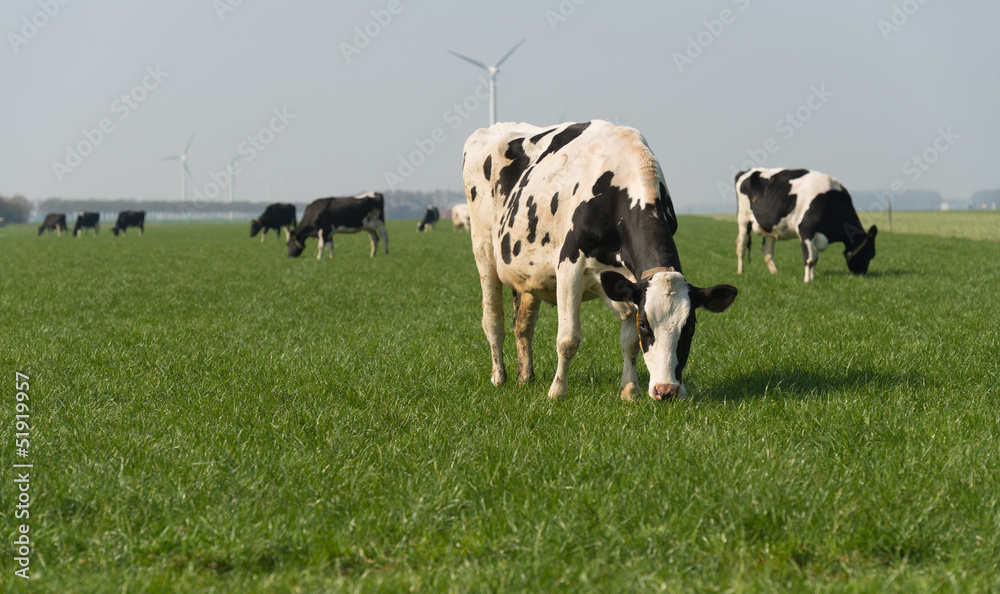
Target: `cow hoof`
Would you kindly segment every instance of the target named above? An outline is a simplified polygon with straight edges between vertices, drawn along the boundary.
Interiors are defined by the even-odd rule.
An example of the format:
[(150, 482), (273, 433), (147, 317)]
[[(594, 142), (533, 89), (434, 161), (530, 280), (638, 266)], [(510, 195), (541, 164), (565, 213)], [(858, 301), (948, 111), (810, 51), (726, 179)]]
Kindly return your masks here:
[(635, 383), (630, 382), (620, 391), (620, 399), (631, 402), (635, 402), (640, 394)]
[(503, 386), (506, 382), (506, 373), (494, 372), (491, 377), (491, 382), (494, 386), (499, 387)]
[(568, 391), (565, 387), (561, 387), (553, 385), (548, 392), (548, 396), (550, 400), (557, 401), (561, 402), (567, 400), (568, 396)]

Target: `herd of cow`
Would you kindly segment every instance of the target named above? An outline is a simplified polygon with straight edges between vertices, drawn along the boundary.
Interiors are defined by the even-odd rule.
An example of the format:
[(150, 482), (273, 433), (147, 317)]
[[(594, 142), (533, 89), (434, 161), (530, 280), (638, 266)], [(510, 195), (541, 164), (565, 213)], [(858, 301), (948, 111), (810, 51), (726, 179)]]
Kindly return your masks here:
[[(138, 227), (140, 237), (144, 232), (145, 211), (121, 211), (115, 224), (111, 230), (116, 237), (120, 234), (125, 235), (128, 227)], [(79, 212), (72, 232), (75, 237), (87, 233), (92, 229), (95, 235), (99, 232), (100, 212)], [(59, 237), (68, 229), (66, 215), (62, 213), (51, 213), (46, 215), (38, 230), (38, 235), (42, 235), (46, 230), (51, 235), (54, 230)]]
[[(532, 340), (540, 305), (544, 300), (558, 308), (557, 369), (548, 397), (562, 400), (567, 394), (568, 369), (581, 341), (580, 302), (600, 298), (621, 321), (620, 340), (623, 364), (619, 396), (630, 400), (640, 395), (636, 363), (640, 349), (650, 374), (648, 395), (659, 401), (685, 395), (682, 379), (695, 329), (697, 308), (719, 314), (734, 302), (738, 289), (725, 283), (701, 289), (684, 276), (674, 238), (678, 223), (660, 165), (638, 130), (597, 120), (542, 128), (524, 124), (503, 123), (474, 132), (465, 143), (462, 162), (466, 202), (452, 207), (453, 228), (469, 230), (482, 289), (483, 327), (492, 352), (492, 383), (498, 386), (507, 381), (502, 348), (505, 330), (502, 290), (505, 285), (512, 290), (518, 378), (521, 383), (533, 380)], [(832, 243), (843, 242), (846, 264), (853, 274), (865, 274), (875, 253), (876, 226), (865, 231), (846, 189), (831, 176), (810, 170), (756, 168), (737, 174), (737, 272), (741, 275), (752, 232), (763, 236), (763, 258), (772, 274), (777, 272), (772, 255), (776, 239), (800, 239), (807, 283), (814, 280), (818, 255)], [(380, 238), (388, 255), (384, 195), (373, 192), (354, 197), (318, 199), (309, 204), (297, 222), (294, 204), (272, 204), (251, 223), (251, 237), (283, 229), (290, 258), (300, 256), (309, 237), (318, 238), (320, 259), (325, 245), (333, 256), (332, 234), (368, 232), (374, 257)], [(143, 231), (144, 211), (122, 211), (113, 230), (116, 235), (132, 225)], [(98, 229), (99, 213), (79, 213), (73, 232), (76, 236), (88, 228)], [(66, 230), (65, 215), (49, 214), (38, 231)], [(434, 229), (441, 211), (430, 205), (416, 229)]]

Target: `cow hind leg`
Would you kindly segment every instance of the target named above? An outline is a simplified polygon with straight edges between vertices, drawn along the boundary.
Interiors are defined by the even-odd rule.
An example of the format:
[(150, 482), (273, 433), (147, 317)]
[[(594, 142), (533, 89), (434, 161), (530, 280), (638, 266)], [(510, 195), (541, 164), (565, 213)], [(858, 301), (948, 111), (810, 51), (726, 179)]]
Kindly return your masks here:
[(737, 255), (737, 274), (742, 274), (744, 267), (744, 257), (748, 255), (750, 244), (751, 234), (751, 223), (747, 222), (746, 224), (739, 224), (739, 230), (736, 243)]
[(541, 300), (530, 293), (521, 292), (515, 295), (515, 315), (514, 328), (517, 348), (518, 374), (518, 382), (523, 384), (534, 380), (534, 375), (532, 351), (533, 334), (535, 329)]
[(774, 258), (773, 256), (776, 239), (766, 236), (763, 239), (762, 248), (763, 258), (771, 274), (777, 274), (778, 271), (774, 262)]

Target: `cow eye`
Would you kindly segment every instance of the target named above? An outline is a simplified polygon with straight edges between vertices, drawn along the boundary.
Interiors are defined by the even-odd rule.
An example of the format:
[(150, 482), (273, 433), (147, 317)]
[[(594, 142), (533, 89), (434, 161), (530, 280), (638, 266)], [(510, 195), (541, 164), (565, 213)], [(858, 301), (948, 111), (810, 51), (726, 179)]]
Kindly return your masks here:
[(647, 321), (645, 320), (640, 320), (638, 324), (638, 327), (641, 333), (649, 333), (650, 329)]

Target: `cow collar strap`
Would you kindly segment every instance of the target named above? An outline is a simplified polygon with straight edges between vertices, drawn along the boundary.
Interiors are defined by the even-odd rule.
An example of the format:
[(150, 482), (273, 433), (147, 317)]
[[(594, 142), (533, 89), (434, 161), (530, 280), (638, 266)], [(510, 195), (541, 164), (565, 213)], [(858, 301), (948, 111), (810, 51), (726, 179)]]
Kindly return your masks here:
[(858, 247), (850, 252), (845, 254), (845, 258), (849, 261), (854, 257), (865, 247), (869, 240), (870, 236), (866, 234), (865, 238)]
[(647, 270), (643, 272), (640, 276), (639, 280), (645, 280), (652, 277), (657, 273), (662, 272), (675, 272), (675, 267), (656, 267)]
[(304, 245), (296, 238), (293, 238), (297, 247), (301, 250), (304, 249)]

